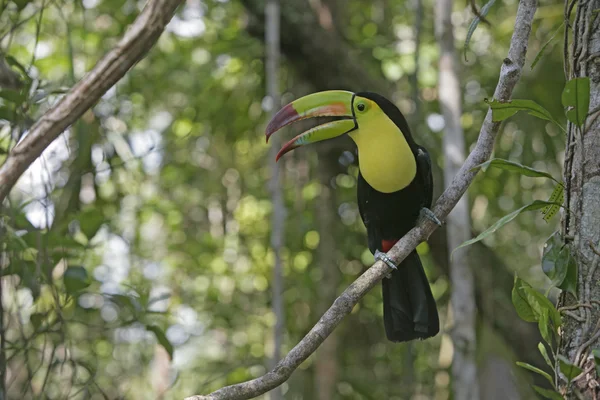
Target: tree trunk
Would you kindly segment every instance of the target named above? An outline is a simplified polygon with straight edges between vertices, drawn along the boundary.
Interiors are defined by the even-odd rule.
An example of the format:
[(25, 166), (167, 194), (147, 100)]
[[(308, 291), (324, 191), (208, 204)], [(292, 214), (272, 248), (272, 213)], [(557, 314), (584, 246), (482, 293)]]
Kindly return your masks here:
[[(276, 319), (273, 334), (273, 350), (271, 360), (271, 368), (275, 366), (281, 357), (281, 351), (283, 340), (285, 321), (283, 298), (283, 269), (281, 252), (284, 245), (286, 212), (283, 197), (283, 192), (281, 184), (282, 169), (280, 164), (274, 160), (279, 147), (280, 138), (274, 138), (269, 154), (270, 165), (272, 174), (269, 184), (273, 206), (271, 244), (274, 254), (274, 259), (272, 287), (272, 309)], [(275, 113), (279, 108), (280, 100), (278, 84), (279, 74), (279, 49), (280, 27), (280, 13), (279, 0), (268, 0), (265, 6), (265, 18), (266, 66), (266, 78), (267, 94), (270, 100), (271, 112)], [(281, 400), (283, 397), (281, 385), (269, 392), (270, 400)]]
[[(4, 300), (4, 281), (3, 276), (0, 276), (0, 400), (6, 400), (6, 382), (7, 374), (6, 345), (6, 337), (5, 333), (6, 329), (4, 325), (5, 316), (3, 298)], [(3, 221), (0, 219), (0, 269), (4, 267), (5, 262), (4, 247), (3, 243), (4, 235), (4, 230)], [(0, 202), (0, 210), (2, 210), (2, 205)]]
[[(317, 318), (324, 313), (338, 296), (337, 288), (341, 279), (339, 267), (337, 269), (335, 234), (334, 236), (336, 202), (330, 181), (335, 177), (336, 171), (337, 158), (323, 151), (319, 151), (319, 162), (318, 175), (321, 186), (319, 197), (318, 207), (316, 211), (318, 228), (320, 236), (318, 251), (318, 266), (321, 270), (321, 279), (317, 289), (317, 304), (315, 314)], [(337, 356), (338, 332), (334, 331), (324, 342), (316, 352), (315, 365), (315, 400), (329, 400), (334, 398), (338, 375), (338, 360)]]
[[(450, 303), (452, 312), (452, 322), (451, 335), (454, 347), (452, 371), (454, 398), (464, 400), (478, 400), (480, 396), (475, 356), (476, 350), (476, 315), (474, 278), (470, 263), (469, 248), (462, 248), (455, 252), (450, 261), (450, 280), (452, 287)], [(445, 188), (449, 185), (465, 160), (465, 139), (460, 119), (462, 114), (462, 97), (458, 74), (458, 62), (455, 50), (453, 28), (451, 20), (453, 0), (436, 0), (436, 35), (440, 50), (438, 91), (440, 104), (445, 123), (443, 145), (445, 163), (444, 174)], [(449, 252), (470, 238), (471, 226), (469, 212), (468, 197), (466, 193), (447, 217), (447, 237)]]
[(585, 373), (580, 376), (570, 384), (561, 378), (558, 388), (570, 398), (598, 399), (599, 383), (591, 350), (600, 346), (600, 312), (597, 305), (600, 304), (600, 270), (597, 266), (600, 262), (600, 121), (597, 117), (600, 105), (600, 69), (597, 62), (600, 51), (599, 19), (595, 11), (600, 8), (600, 0), (578, 2), (576, 13), (572, 27), (573, 42), (566, 66), (567, 78), (590, 77), (590, 106), (591, 114), (581, 129), (569, 123), (568, 129), (564, 169), (565, 191), (565, 206), (568, 211), (563, 216), (563, 236), (577, 262), (578, 278), (577, 286), (578, 300), (566, 292), (561, 295), (561, 305), (571, 306), (576, 304), (595, 305), (594, 307), (580, 307), (576, 310), (577, 320), (565, 314), (559, 353), (584, 369)]

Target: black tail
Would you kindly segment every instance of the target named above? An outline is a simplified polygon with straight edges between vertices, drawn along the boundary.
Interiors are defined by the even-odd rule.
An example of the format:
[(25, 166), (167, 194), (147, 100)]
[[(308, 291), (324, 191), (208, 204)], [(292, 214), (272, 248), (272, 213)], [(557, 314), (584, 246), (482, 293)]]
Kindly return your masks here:
[(384, 322), (386, 334), (388, 339), (395, 342), (409, 341), (418, 338), (424, 339), (436, 335), (439, 331), (439, 319), (435, 301), (417, 251), (413, 251), (391, 274), (391, 278), (384, 278), (382, 282), (384, 311)]

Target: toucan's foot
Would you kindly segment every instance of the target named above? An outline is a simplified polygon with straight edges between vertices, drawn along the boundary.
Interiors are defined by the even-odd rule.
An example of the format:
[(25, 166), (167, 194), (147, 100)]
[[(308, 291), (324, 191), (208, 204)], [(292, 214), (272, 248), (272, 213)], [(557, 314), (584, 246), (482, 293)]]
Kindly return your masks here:
[(392, 261), (392, 259), (387, 256), (387, 254), (382, 252), (378, 250), (375, 251), (374, 257), (376, 260), (380, 260), (384, 262), (387, 266), (393, 270), (396, 270), (397, 268), (396, 264)]
[(442, 226), (442, 223), (431, 210), (425, 207), (422, 207), (420, 211), (420, 218), (425, 218), (430, 220), (440, 227)]

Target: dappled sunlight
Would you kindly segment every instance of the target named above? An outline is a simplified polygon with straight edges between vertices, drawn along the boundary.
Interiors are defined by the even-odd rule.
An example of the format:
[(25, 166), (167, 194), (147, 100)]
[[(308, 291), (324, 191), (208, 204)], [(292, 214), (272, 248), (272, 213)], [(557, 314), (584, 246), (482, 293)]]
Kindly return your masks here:
[[(273, 308), (274, 212), (271, 160), (263, 132), (270, 115), (281, 108), (269, 94), (265, 78), (264, 13), (252, 0), (188, 0), (181, 6), (154, 47), (82, 117), (51, 143), (21, 176), (2, 208), (2, 301), (5, 323), (9, 398), (180, 398), (260, 376), (270, 369), (277, 315)], [(443, 152), (442, 141), (448, 126), (439, 104), (438, 63), (440, 55), (432, 29), (433, 4), (423, 2), (426, 30), (415, 32), (416, 3), (395, 0), (375, 3), (282, 0), (281, 63), (278, 82), (282, 105), (314, 91), (329, 89), (384, 90), (406, 117), (415, 140), (429, 149), (434, 169), (434, 201), (443, 189), (444, 153), (460, 165), (462, 150), (451, 143)], [(357, 155), (351, 141), (333, 140), (288, 154), (278, 162), (285, 225), (281, 238), (283, 332), (281, 349), (285, 354), (311, 329), (334, 299), (374, 262), (356, 198), (359, 171)], [(316, 399), (322, 368), (331, 372), (333, 399), (449, 399), (452, 395), (452, 361), (458, 346), (450, 337), (454, 320), (449, 305), (452, 288), (445, 231), (417, 248), (439, 310), (441, 333), (431, 339), (401, 345), (386, 341), (382, 319), (384, 298), (378, 285), (357, 304), (318, 351), (303, 363), (282, 389), (286, 399)], [(28, 133), (31, 126), (123, 36), (146, 2), (103, 0), (57, 3), (32, 0), (17, 11), (17, 0), (0, 11), (0, 63), (7, 54), (18, 63), (10, 66), (26, 83), (22, 105), (16, 106), (0, 90), (0, 163)], [(546, 222), (539, 210), (523, 214), (472, 248), (477, 279), (478, 323), (484, 331), (475, 353), (480, 361), (502, 356), (509, 377), (514, 359), (530, 358), (518, 341), (537, 342), (539, 338), (519, 325), (510, 339), (517, 316), (510, 303), (514, 272), (536, 287), (549, 288), (551, 283), (540, 267), (543, 244), (558, 225), (558, 217)], [(476, 142), (512, 31), (501, 21), (514, 19), (516, 0), (505, 0), (488, 15), (492, 25), (480, 24), (462, 53), (473, 16), (470, 8), (458, 3), (453, 12), (463, 103), (459, 118), (469, 150)], [(487, 166), (469, 189), (470, 232), (475, 236), (507, 214), (537, 199), (547, 200), (554, 190), (552, 181)], [(565, 156), (563, 131), (554, 124), (520, 114), (504, 123), (492, 156), (527, 165), (561, 179)], [(533, 73), (528, 66), (514, 96), (534, 99), (551, 110), (562, 110), (560, 88), (543, 82), (562, 67), (560, 50), (550, 48)], [(529, 46), (540, 50), (563, 15), (540, 18)], [(530, 390), (512, 377), (505, 384), (530, 399)], [(325, 57), (347, 48), (336, 66)], [(301, 130), (293, 124), (280, 135), (295, 137)]]

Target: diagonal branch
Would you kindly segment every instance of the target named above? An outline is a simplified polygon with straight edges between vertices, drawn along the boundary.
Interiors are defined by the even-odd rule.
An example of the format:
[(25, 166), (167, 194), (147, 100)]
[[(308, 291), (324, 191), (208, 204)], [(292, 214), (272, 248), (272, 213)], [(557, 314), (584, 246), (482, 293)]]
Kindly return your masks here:
[(88, 73), (53, 107), (45, 113), (31, 128), (25, 137), (10, 153), (4, 163), (0, 168), (0, 203), (4, 200), (16, 182), (34, 160), (40, 156), (45, 148), (99, 100), (102, 95), (122, 78), (128, 70), (134, 66), (148, 51), (156, 42), (182, 0), (149, 0), (145, 7), (116, 46), (100, 60), (92, 70)]
[[(332, 332), (345, 316), (348, 315), (361, 298), (389, 273), (388, 267), (382, 262), (378, 261), (344, 291), (310, 331), (277, 365), (274, 369), (262, 376), (249, 381), (225, 387), (205, 396), (199, 395), (190, 397), (186, 400), (240, 400), (256, 397), (280, 385), (288, 379), (296, 368), (313, 353)], [(495, 99), (506, 101), (510, 99), (513, 90), (520, 77), (525, 60), (533, 17), (537, 8), (537, 0), (521, 0), (518, 7), (514, 29), (507, 58), (503, 62), (498, 83), (494, 95)], [(476, 174), (473, 168), (488, 159), (493, 149), (494, 142), (501, 123), (492, 121), (492, 115), (490, 109), (483, 123), (476, 146), (448, 187), (438, 200), (433, 210), (438, 217), (445, 218), (458, 202), (473, 180)], [(427, 221), (414, 228), (397, 243), (388, 254), (397, 264), (401, 261), (435, 230), (436, 226), (432, 221)]]

